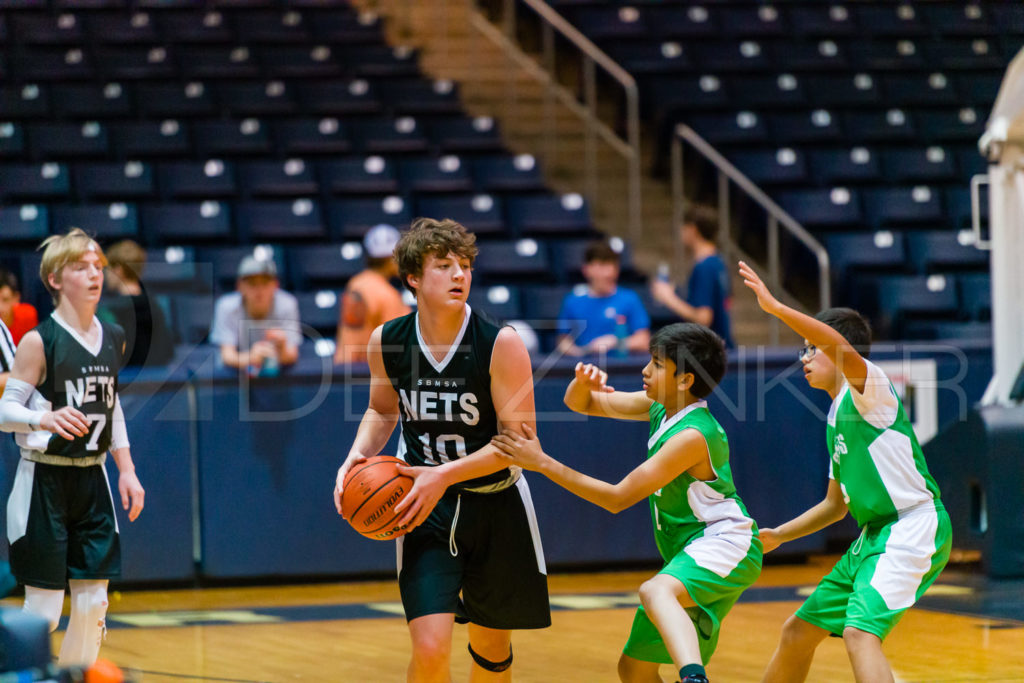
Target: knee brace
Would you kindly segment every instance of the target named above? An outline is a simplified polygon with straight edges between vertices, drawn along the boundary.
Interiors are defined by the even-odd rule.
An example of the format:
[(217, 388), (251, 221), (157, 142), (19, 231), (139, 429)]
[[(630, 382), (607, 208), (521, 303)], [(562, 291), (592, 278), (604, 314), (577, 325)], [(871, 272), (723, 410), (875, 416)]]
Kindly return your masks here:
[(71, 613), (68, 627), (61, 649), (59, 660), (60, 666), (90, 666), (97, 658), (100, 644), (105, 633), (105, 617), (107, 609), (107, 580), (71, 580), (70, 584), (71, 590)]
[(29, 586), (25, 587), (25, 598), (22, 610), (41, 617), (48, 621), (51, 633), (58, 627), (63, 608), (64, 590), (55, 590), (45, 589)]
[(472, 645), (467, 645), (470, 654), (476, 664), (486, 670), (495, 673), (500, 673), (508, 669), (512, 665), (513, 657), (511, 646), (508, 658), (500, 662), (493, 662), (483, 657), (473, 650)]

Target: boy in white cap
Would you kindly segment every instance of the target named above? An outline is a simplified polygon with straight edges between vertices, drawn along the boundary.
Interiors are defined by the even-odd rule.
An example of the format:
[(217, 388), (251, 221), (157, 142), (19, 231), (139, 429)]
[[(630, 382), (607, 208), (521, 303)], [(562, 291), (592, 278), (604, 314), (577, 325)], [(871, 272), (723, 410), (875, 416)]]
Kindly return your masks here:
[(293, 295), (280, 289), (276, 266), (272, 259), (249, 255), (242, 259), (238, 269), (236, 285), (237, 291), (220, 297), (216, 303), (209, 342), (219, 346), (221, 359), (226, 367), (247, 368), (251, 374), (274, 374), (277, 368), (295, 363), (298, 357), (298, 348), (302, 343), (297, 300)]
[(403, 302), (401, 294), (389, 281), (398, 276), (398, 268), (393, 253), (401, 235), (395, 227), (385, 224), (378, 224), (369, 230), (364, 237), (364, 249), (367, 267), (348, 282), (341, 301), (334, 363), (367, 362), (367, 345), (373, 330), (384, 323), (407, 314), (412, 310)]

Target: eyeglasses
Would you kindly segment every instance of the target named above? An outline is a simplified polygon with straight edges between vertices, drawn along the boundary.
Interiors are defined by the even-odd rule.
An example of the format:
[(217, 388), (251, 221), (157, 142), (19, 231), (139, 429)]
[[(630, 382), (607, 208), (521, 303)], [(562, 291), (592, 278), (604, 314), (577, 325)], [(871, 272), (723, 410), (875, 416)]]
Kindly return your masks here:
[(802, 347), (798, 353), (798, 357), (800, 361), (804, 362), (813, 359), (815, 355), (817, 350), (816, 346), (812, 345), (807, 345)]

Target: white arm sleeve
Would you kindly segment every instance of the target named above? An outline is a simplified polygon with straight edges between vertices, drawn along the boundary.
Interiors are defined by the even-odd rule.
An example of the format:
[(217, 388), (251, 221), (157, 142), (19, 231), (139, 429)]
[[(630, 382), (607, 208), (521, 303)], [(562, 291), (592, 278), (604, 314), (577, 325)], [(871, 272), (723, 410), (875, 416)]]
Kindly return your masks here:
[(111, 430), (111, 441), (110, 450), (115, 451), (122, 448), (129, 448), (130, 444), (127, 433), (125, 420), (119, 396), (115, 396), (115, 405), (113, 410)]
[(33, 410), (26, 407), (29, 402), (35, 387), (21, 380), (8, 378), (4, 392), (0, 400), (0, 430), (7, 432), (31, 433), (38, 430), (45, 411)]

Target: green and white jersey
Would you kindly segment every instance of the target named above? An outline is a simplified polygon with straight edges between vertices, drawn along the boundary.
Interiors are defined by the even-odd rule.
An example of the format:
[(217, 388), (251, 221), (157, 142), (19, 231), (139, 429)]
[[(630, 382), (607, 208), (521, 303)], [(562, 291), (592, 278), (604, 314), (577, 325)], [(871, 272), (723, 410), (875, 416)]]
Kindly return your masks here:
[[(650, 435), (648, 443), (648, 458), (653, 457), (671, 437), (687, 429), (694, 429), (704, 437), (716, 477), (713, 481), (702, 481), (685, 472), (650, 497), (657, 546), (666, 563), (684, 549), (699, 565), (724, 577), (746, 558), (756, 531), (755, 522), (749, 515), (735, 488), (729, 463), (729, 449), (725, 431), (709, 411), (705, 401), (699, 401), (667, 419), (664, 405), (655, 402), (649, 410), (650, 422)], [(711, 537), (728, 537), (727, 552), (702, 544), (694, 544), (694, 540)]]
[(866, 361), (868, 372), (864, 392), (860, 394), (846, 383), (833, 402), (828, 416), (827, 439), (831, 455), (829, 477), (838, 482), (850, 511), (860, 526), (873, 522), (893, 520), (899, 512), (921, 504), (939, 500), (939, 489), (929, 472), (921, 449), (902, 403), (884, 372), (874, 364)]

